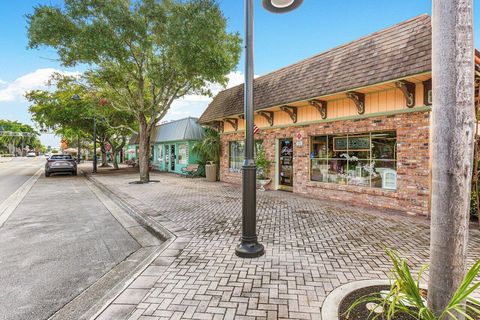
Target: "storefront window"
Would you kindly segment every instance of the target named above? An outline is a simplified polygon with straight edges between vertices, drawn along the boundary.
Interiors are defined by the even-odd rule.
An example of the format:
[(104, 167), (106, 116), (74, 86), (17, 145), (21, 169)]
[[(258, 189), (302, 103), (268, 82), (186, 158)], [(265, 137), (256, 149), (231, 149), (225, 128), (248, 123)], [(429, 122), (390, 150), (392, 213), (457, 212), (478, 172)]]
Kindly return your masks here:
[(311, 138), (311, 180), (314, 181), (388, 189), (396, 189), (396, 182), (397, 178), (396, 169), (396, 162), (397, 158), (396, 149), (396, 132), (391, 131), (387, 132), (374, 132), (363, 134), (317, 136)]
[(182, 165), (183, 165), (187, 164), (188, 160), (188, 145), (186, 144), (179, 144), (178, 147), (178, 163)]
[(164, 155), (163, 154), (163, 145), (158, 145), (158, 160), (159, 162), (163, 162)]
[[(240, 172), (243, 164), (244, 158), (244, 140), (238, 141), (231, 141), (229, 144), (229, 172)], [(255, 156), (262, 147), (262, 140), (255, 140), (254, 151)]]

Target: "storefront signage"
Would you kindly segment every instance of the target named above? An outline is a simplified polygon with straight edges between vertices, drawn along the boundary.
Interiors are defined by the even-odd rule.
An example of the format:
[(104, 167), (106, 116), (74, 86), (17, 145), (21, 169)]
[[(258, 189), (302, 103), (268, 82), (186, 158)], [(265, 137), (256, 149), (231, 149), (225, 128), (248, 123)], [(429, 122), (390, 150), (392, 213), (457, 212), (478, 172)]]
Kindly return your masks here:
[(366, 151), (370, 150), (370, 138), (367, 136), (363, 136), (361, 137), (335, 137), (333, 138), (334, 142), (334, 151)]
[(302, 147), (303, 145), (303, 139), (302, 141), (303, 136), (301, 132), (297, 132), (296, 135), (296, 146), (298, 147)]

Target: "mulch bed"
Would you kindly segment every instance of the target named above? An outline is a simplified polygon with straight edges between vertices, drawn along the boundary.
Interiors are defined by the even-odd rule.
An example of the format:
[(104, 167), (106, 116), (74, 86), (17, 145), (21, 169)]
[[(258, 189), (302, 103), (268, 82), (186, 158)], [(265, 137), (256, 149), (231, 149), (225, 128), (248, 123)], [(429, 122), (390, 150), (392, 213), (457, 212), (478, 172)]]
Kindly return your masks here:
[[(353, 303), (360, 298), (373, 293), (377, 293), (383, 290), (389, 290), (391, 287), (383, 285), (381, 286), (372, 286), (359, 289), (352, 292), (345, 297), (340, 304), (339, 311), (339, 320), (365, 320), (372, 319), (375, 314), (370, 315), (370, 311), (366, 307), (366, 303), (359, 304), (355, 309), (351, 312), (349, 317), (346, 316), (346, 312)], [(397, 313), (393, 319), (394, 320), (415, 320), (416, 318), (410, 316), (405, 314)], [(381, 316), (376, 319), (387, 319)], [(422, 295), (426, 296), (426, 291), (422, 292)], [(480, 320), (480, 318), (475, 318), (476, 320)]]
[[(346, 316), (346, 312), (351, 305), (357, 300), (367, 295), (385, 290), (389, 290), (390, 287), (384, 285), (382, 286), (372, 286), (359, 289), (352, 292), (345, 297), (342, 301), (340, 305), (339, 312), (339, 319), (344, 320), (367, 320), (373, 318), (375, 314), (370, 317), (371, 311), (366, 308), (366, 302), (359, 305), (350, 313), (349, 317)], [(416, 319), (408, 315), (403, 314), (399, 314), (395, 316), (394, 320), (414, 320)], [(384, 319), (381, 316), (380, 319)]]

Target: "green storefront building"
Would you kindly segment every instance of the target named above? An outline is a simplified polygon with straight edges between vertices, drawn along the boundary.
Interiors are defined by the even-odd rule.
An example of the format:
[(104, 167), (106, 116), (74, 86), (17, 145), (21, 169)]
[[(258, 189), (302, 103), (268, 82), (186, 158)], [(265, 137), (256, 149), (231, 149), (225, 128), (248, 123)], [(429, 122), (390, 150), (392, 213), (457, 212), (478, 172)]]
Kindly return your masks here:
[[(196, 164), (198, 159), (197, 155), (192, 151), (193, 145), (198, 141), (202, 139), (204, 134), (204, 130), (197, 122), (197, 118), (188, 117), (188, 118), (181, 119), (158, 125), (152, 134), (151, 142), (152, 153), (152, 163), (156, 170), (170, 172), (181, 173), (183, 168), (191, 164)], [(138, 158), (138, 140), (136, 136), (131, 137), (127, 152), (129, 159), (134, 158)]]

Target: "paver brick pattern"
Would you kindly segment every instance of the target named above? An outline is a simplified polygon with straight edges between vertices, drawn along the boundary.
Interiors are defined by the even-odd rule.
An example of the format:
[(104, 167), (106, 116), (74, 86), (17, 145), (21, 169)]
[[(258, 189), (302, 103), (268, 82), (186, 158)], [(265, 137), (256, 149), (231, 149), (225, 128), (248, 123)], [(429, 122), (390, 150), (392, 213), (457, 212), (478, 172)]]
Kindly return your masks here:
[[(137, 175), (123, 175), (97, 176), (98, 180), (120, 193), (184, 240), (179, 246), (171, 248), (151, 266), (160, 276), (154, 286), (137, 306), (129, 319), (320, 319), (322, 303), (328, 294), (336, 287), (355, 280), (387, 278), (391, 267), (383, 248), (387, 247), (398, 250), (416, 270), (428, 261), (429, 230), (427, 220), (375, 211), (361, 207), (353, 207), (346, 203), (333, 203), (283, 192), (257, 192), (259, 241), (265, 245), (265, 256), (254, 259), (242, 259), (235, 256), (234, 252), (241, 235), (241, 186), (219, 183), (209, 183), (201, 179), (187, 179), (168, 174), (155, 174), (151, 177), (161, 181), (157, 184), (133, 185), (126, 183), (137, 179)], [(476, 230), (471, 232), (469, 258), (480, 258), (480, 235)]]

